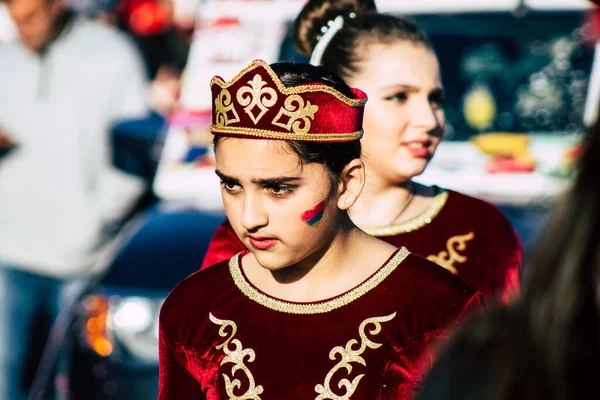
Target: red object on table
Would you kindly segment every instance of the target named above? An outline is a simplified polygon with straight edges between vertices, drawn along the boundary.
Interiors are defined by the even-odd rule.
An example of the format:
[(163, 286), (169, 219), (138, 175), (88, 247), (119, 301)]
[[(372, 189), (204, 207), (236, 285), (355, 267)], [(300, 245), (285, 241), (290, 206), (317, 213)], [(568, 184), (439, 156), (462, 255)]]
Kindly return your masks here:
[(519, 159), (511, 156), (498, 156), (491, 159), (487, 165), (486, 171), (489, 173), (527, 173), (535, 171), (535, 164), (528, 160)]
[(157, 0), (125, 0), (118, 6), (118, 11), (122, 16), (130, 30), (135, 34), (141, 36), (146, 36), (161, 33), (168, 29), (172, 20), (172, 12), (169, 3)]

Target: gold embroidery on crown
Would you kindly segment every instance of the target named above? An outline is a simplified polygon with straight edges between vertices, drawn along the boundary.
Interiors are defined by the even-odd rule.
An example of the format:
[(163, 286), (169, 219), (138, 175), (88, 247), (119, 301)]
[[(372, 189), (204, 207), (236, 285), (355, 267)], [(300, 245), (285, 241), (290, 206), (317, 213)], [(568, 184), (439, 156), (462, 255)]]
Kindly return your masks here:
[(465, 242), (472, 240), (475, 236), (474, 232), (470, 232), (467, 234), (454, 236), (447, 240), (447, 251), (442, 251), (437, 255), (429, 255), (427, 259), (436, 263), (454, 274), (458, 273), (457, 269), (454, 266), (455, 262), (462, 263), (466, 262), (469, 259), (465, 256), (460, 254), (459, 251), (465, 251), (467, 246)]
[(331, 87), (321, 84), (302, 85), (289, 88), (285, 87), (278, 76), (273, 71), (268, 64), (258, 59), (246, 67), (241, 71), (230, 81), (226, 82), (220, 77), (216, 76), (211, 79), (210, 85), (217, 85), (222, 88), (226, 88), (230, 87), (252, 70), (262, 67), (271, 77), (280, 92), (286, 95), (293, 94), (312, 93), (316, 92), (327, 93), (333, 96), (345, 104), (354, 107), (359, 107), (364, 106), (368, 99), (353, 99), (347, 97)]
[[(312, 105), (308, 100), (305, 105), (304, 99), (298, 95), (292, 95), (287, 97), (284, 103), (284, 107), (282, 107), (272, 123), (297, 134), (306, 134), (309, 132), (311, 125), (311, 121), (318, 110), (318, 105)], [(288, 122), (286, 123), (279, 122), (283, 115), (289, 117)]]
[[(346, 105), (354, 108), (363, 107), (368, 99), (350, 98), (340, 93), (335, 89), (323, 84), (315, 84), (303, 85), (287, 88), (267, 63), (258, 59), (246, 67), (231, 80), (226, 83), (221, 77), (215, 76), (210, 83), (212, 89), (214, 84), (222, 89), (228, 89), (242, 81), (248, 79), (248, 74), (257, 69), (262, 69), (268, 74), (275, 84), (275, 93), (279, 93), (283, 96), (300, 95), (307, 93), (320, 93), (332, 96)], [(354, 132), (342, 133), (338, 132), (311, 134), (294, 134), (290, 132), (285, 132), (247, 127), (233, 126), (228, 127), (219, 125), (216, 121), (211, 126), (211, 133), (216, 134), (228, 134), (248, 136), (270, 139), (286, 139), (316, 141), (347, 141), (360, 139), (363, 135), (362, 129)], [(256, 105), (252, 105), (252, 84), (244, 90), (245, 97), (249, 91), (251, 96), (244, 99), (249, 102), (247, 107), (249, 111), (252, 107), (260, 109), (259, 104), (265, 107), (269, 107), (258, 101)], [(247, 113), (256, 123), (264, 116), (264, 112), (257, 115)], [(255, 76), (248, 84), (257, 80)], [(263, 80), (259, 77), (258, 82)], [(270, 102), (271, 98), (265, 99)]]
[(335, 400), (348, 400), (356, 390), (360, 381), (366, 374), (361, 374), (355, 377), (351, 382), (346, 378), (340, 380), (337, 386), (340, 390), (343, 386), (347, 391), (342, 395), (337, 395), (331, 389), (331, 380), (334, 374), (344, 367), (349, 375), (352, 371), (352, 367), (351, 363), (356, 362), (366, 367), (366, 362), (362, 356), (367, 347), (371, 349), (378, 349), (382, 344), (373, 342), (366, 336), (365, 331), (366, 327), (371, 323), (375, 327), (368, 332), (373, 336), (381, 333), (381, 323), (390, 321), (396, 316), (395, 312), (387, 316), (370, 318), (363, 321), (359, 328), (359, 333), (361, 340), (361, 346), (357, 349), (352, 349), (358, 342), (355, 338), (348, 341), (345, 347), (338, 346), (332, 349), (329, 356), (330, 359), (335, 361), (336, 355), (340, 354), (341, 360), (330, 370), (325, 379), (324, 385), (319, 384), (315, 386), (315, 391), (320, 395), (314, 400), (324, 400), (328, 399)]
[[(235, 110), (234, 106), (232, 103), (231, 95), (228, 90), (222, 89), (215, 101), (216, 117), (216, 125), (221, 127), (226, 126), (233, 123), (239, 122), (239, 116)], [(233, 114), (232, 118), (227, 117), (229, 112)]]
[[(277, 102), (277, 93), (273, 88), (267, 87), (263, 87), (267, 84), (259, 74), (255, 74), (252, 80), (248, 82), (249, 86), (244, 86), (237, 91), (237, 100), (240, 105), (245, 106), (244, 110), (249, 116), (256, 125), (267, 111), (271, 107)], [(260, 111), (258, 115), (254, 115), (254, 108), (258, 108)]]
[[(233, 321), (227, 320), (220, 320), (210, 313), (209, 314), (210, 321), (219, 326), (219, 336), (228, 338), (222, 344), (215, 346), (217, 350), (223, 349), (226, 356), (222, 360), (220, 365), (228, 363), (233, 363), (234, 365), (231, 370), (232, 377), (239, 369), (245, 374), (248, 380), (248, 388), (244, 394), (240, 395), (234, 395), (233, 390), (241, 388), (241, 381), (237, 378), (232, 381), (228, 374), (222, 373), (225, 383), (226, 392), (230, 399), (243, 400), (260, 400), (260, 395), (264, 390), (262, 385), (255, 386), (255, 382), (252, 374), (244, 362), (245, 357), (249, 363), (254, 361), (255, 357), (255, 352), (251, 349), (243, 349), (242, 343), (237, 339), (233, 339), (237, 331), (237, 326)], [(226, 331), (227, 327), (232, 328), (229, 337)], [(230, 341), (234, 349), (229, 348)]]

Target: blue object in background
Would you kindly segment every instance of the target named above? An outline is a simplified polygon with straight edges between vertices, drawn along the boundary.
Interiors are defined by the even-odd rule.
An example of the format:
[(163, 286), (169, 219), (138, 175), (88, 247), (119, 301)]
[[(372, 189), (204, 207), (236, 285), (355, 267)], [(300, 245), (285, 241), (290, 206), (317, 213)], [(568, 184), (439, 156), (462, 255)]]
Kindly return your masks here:
[(195, 161), (208, 153), (208, 149), (206, 147), (194, 146), (189, 149), (184, 160), (183, 161), (187, 163), (190, 163)]
[(114, 126), (111, 132), (111, 136), (113, 151), (113, 164), (118, 168), (128, 173), (147, 179), (151, 181), (157, 169), (159, 157), (156, 146), (166, 126), (165, 118), (153, 111), (148, 117), (136, 120), (126, 120), (119, 123)]
[(544, 204), (514, 205), (503, 204), (498, 206), (507, 218), (517, 233), (521, 241), (523, 248), (524, 263), (525, 269), (531, 261), (534, 255), (540, 237), (551, 216), (553, 203), (549, 202)]

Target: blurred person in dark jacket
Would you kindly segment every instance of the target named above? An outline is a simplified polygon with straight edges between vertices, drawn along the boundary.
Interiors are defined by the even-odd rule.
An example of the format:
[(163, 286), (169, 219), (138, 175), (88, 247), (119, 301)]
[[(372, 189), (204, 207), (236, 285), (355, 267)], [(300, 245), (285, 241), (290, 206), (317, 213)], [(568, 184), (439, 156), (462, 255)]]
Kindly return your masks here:
[(570, 190), (558, 203), (549, 226), (542, 238), (537, 251), (537, 256), (527, 270), (520, 298), (513, 305), (495, 310), (466, 324), (456, 335), (440, 358), (423, 386), (421, 400), (469, 399), (486, 400), (556, 400), (596, 398), (598, 394), (596, 364), (600, 356), (600, 157), (600, 123), (596, 121), (584, 144), (584, 153), (580, 159), (578, 175)]
[(14, 400), (25, 398), (37, 360), (34, 350), (46, 341), (49, 326), (56, 317), (64, 290), (77, 280), (98, 272), (116, 228), (131, 210), (145, 189), (145, 182), (120, 171), (112, 166), (109, 131), (118, 120), (139, 118), (147, 114), (146, 84), (143, 64), (135, 48), (120, 32), (90, 21), (76, 18), (56, 0), (0, 0), (4, 2), (18, 30), (19, 40), (0, 46), (0, 146), (12, 149), (2, 155), (0, 163), (0, 398)]

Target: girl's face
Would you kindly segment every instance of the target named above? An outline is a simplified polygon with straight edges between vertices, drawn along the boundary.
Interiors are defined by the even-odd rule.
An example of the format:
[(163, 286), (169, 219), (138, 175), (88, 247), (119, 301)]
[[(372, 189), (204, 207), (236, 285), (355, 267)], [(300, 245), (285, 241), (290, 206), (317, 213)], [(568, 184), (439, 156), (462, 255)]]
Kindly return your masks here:
[(227, 216), (234, 230), (245, 246), (251, 250), (259, 264), (270, 270), (278, 270), (295, 264), (326, 249), (331, 242), (341, 223), (337, 192), (333, 187), (331, 179), (324, 165), (313, 163), (302, 163), (296, 153), (283, 141), (231, 138), (220, 139), (215, 151), (217, 175), (221, 178), (222, 196)]
[(367, 93), (369, 100), (365, 108), (364, 123), (365, 134), (362, 139), (363, 157), (368, 175), (388, 184), (394, 184), (404, 182), (422, 173), (435, 151), (443, 135), (445, 120), (442, 108), (442, 88), (438, 60), (432, 51), (421, 45), (416, 45), (406, 41), (397, 41), (388, 45), (378, 44), (369, 45), (359, 72), (346, 80), (350, 85), (359, 88)]

